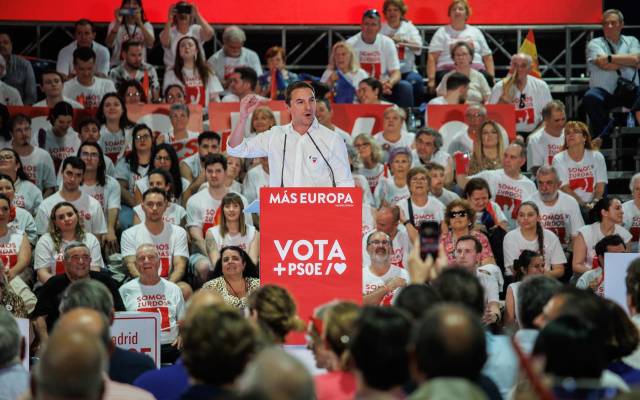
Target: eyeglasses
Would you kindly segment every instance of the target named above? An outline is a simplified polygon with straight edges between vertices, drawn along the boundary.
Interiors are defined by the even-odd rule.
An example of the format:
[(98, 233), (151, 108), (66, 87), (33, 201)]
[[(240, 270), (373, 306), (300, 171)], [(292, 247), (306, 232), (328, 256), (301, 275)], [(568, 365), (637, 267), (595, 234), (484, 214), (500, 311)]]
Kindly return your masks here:
[(426, 182), (429, 180), (425, 177), (413, 177), (410, 179), (410, 183), (425, 182)]
[(373, 240), (368, 243), (371, 245), (377, 246), (380, 245), (387, 246), (391, 244), (392, 243), (388, 240)]
[(5, 161), (7, 161), (15, 159), (14, 155), (10, 154), (6, 154), (4, 155), (0, 155), (0, 160)]
[(150, 140), (151, 139), (151, 135), (146, 134), (144, 135), (137, 135), (135, 136), (135, 140), (140, 141)]
[(155, 159), (159, 161), (171, 161), (171, 157), (167, 156), (156, 156)]
[(467, 212), (463, 210), (459, 211), (452, 211), (448, 213), (448, 217), (451, 218), (461, 217), (465, 217), (467, 216)]
[(142, 95), (138, 92), (127, 92), (126, 95), (128, 97), (139, 97)]
[(86, 158), (98, 158), (100, 154), (96, 153), (81, 152), (80, 155), (81, 157)]

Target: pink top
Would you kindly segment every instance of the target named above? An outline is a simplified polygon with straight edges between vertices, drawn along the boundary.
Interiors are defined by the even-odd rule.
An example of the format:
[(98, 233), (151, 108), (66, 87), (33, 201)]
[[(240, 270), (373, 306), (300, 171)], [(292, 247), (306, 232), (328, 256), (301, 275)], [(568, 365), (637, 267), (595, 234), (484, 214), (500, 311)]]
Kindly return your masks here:
[(330, 372), (322, 375), (319, 375), (314, 378), (317, 398), (317, 400), (350, 400), (354, 398), (356, 393), (356, 379), (354, 374), (350, 372), (340, 371)]

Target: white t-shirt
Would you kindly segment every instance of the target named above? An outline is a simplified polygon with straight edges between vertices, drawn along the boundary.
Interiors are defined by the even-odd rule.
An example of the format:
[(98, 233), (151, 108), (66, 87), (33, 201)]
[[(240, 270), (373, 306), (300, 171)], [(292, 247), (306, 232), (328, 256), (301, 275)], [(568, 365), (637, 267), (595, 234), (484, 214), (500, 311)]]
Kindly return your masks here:
[(36, 242), (38, 237), (36, 230), (35, 222), (32, 215), (28, 212), (20, 207), (15, 207), (15, 219), (7, 225), (12, 226), (26, 233), (29, 241), (33, 246)]
[[(594, 266), (597, 259), (595, 251), (595, 246), (599, 241), (605, 237), (600, 228), (600, 221), (592, 224), (584, 226), (578, 230), (578, 232), (584, 240), (587, 250), (587, 255), (585, 259), (585, 266), (590, 267)], [(623, 240), (625, 244), (631, 242), (632, 236), (627, 229), (619, 225), (614, 225), (614, 233), (620, 236)]]
[(191, 171), (193, 179), (194, 179), (199, 176), (200, 172), (201, 165), (200, 162), (200, 156), (198, 152), (196, 152), (196, 153), (180, 161), (180, 164), (184, 163), (189, 169)]
[(90, 186), (83, 184), (80, 188), (81, 191), (86, 194), (97, 200), (101, 206), (106, 218), (109, 209), (121, 209), (121, 188), (116, 179), (106, 175), (105, 186), (101, 186), (97, 184)]
[(492, 53), (482, 32), (476, 27), (466, 24), (464, 29), (460, 31), (456, 30), (450, 25), (443, 26), (437, 29), (429, 44), (429, 52), (440, 52), (436, 66), (436, 70), (454, 69), (454, 63), (451, 57), (451, 48), (458, 42), (467, 42), (474, 50), (474, 56), (472, 62), (473, 69), (484, 69), (483, 57)]
[(33, 215), (43, 199), (42, 192), (35, 184), (30, 181), (22, 180), (18, 178), (15, 183), (15, 193), (13, 203), (15, 206), (23, 208)]
[[(380, 288), (393, 279), (399, 277), (409, 284), (409, 277), (406, 270), (393, 265), (391, 265), (387, 272), (381, 276), (376, 275), (370, 271), (370, 267), (363, 268), (363, 295), (368, 295)], [(379, 305), (385, 305), (390, 306), (392, 303), (392, 299), (398, 290), (396, 289), (395, 291), (384, 296)]]
[[(178, 204), (174, 203), (169, 203), (168, 207), (163, 215), (163, 221), (168, 224), (172, 224), (180, 226), (183, 220), (186, 216), (186, 211), (183, 207)], [(146, 217), (141, 205), (138, 205), (133, 208), (133, 210), (136, 214), (141, 222), (141, 223), (145, 223)]]
[[(483, 74), (471, 68), (469, 75), (470, 83), (469, 82), (466, 98), (466, 104), (484, 104), (484, 99), (489, 97), (491, 93), (491, 88)], [(453, 70), (444, 75), (436, 89), (436, 93), (440, 96), (444, 96), (446, 93), (446, 83), (449, 77), (457, 71)]]
[(388, 79), (392, 71), (401, 69), (395, 44), (391, 38), (378, 33), (373, 44), (365, 43), (362, 39), (360, 32), (346, 40), (353, 48), (355, 52), (359, 57), (360, 67), (372, 77), (380, 80), (384, 80)]
[[(116, 34), (112, 49), (110, 66), (115, 66), (119, 64), (121, 60), (121, 52), (123, 44), (130, 40), (139, 41), (137, 42), (145, 43), (144, 35), (137, 25), (133, 24), (121, 24)], [(151, 36), (155, 38), (153, 26), (148, 21), (143, 23), (143, 27)], [(147, 57), (147, 48), (143, 44), (142, 49), (142, 61), (146, 63)], [(115, 25), (115, 21), (112, 21), (108, 27), (107, 32), (111, 32)]]
[(373, 206), (363, 203), (362, 208), (362, 234), (364, 238), (367, 234), (376, 230), (376, 226), (375, 215), (377, 211)]
[(638, 241), (640, 238), (640, 209), (636, 205), (633, 199), (622, 204), (623, 214), (623, 227), (629, 231), (632, 236), (631, 248), (631, 252), (638, 252)]
[[(75, 206), (79, 213), (81, 221), (86, 231), (98, 235), (107, 234), (107, 226), (105, 221), (105, 217), (100, 204), (97, 200), (82, 192), (81, 196), (76, 200), (69, 202)], [(58, 203), (66, 201), (60, 194), (60, 192), (57, 192), (43, 200), (37, 210), (35, 220), (38, 234), (43, 234), (47, 232), (52, 209)]]
[(152, 312), (160, 314), (161, 318), (161, 329), (160, 340), (161, 344), (170, 344), (175, 340), (179, 333), (178, 321), (183, 319), (185, 312), (185, 304), (181, 289), (175, 284), (163, 278), (155, 285), (145, 285), (141, 284), (139, 278), (138, 277), (120, 287), (119, 291), (127, 311)]
[(409, 21), (403, 20), (398, 28), (396, 29), (391, 28), (386, 22), (382, 24), (382, 27), (380, 33), (391, 38), (396, 37), (401, 42), (409, 42), (418, 44), (419, 48), (415, 49), (412, 49), (400, 44), (396, 44), (396, 47), (400, 64), (400, 70), (403, 74), (411, 71), (415, 71), (416, 67), (415, 62), (415, 57), (420, 55), (422, 51), (421, 47), (423, 43), (420, 33), (414, 25)]
[(370, 189), (373, 194), (381, 178), (383, 178), (385, 174), (385, 167), (383, 163), (378, 163), (373, 168), (369, 169), (364, 167), (364, 166), (359, 169), (355, 171), (355, 173), (363, 176), (366, 178)]
[(177, 45), (178, 41), (183, 37), (188, 36), (195, 38), (200, 50), (200, 52), (204, 58), (203, 40), (201, 36), (202, 32), (202, 26), (195, 24), (193, 24), (188, 27), (187, 33), (183, 34), (178, 31), (175, 26), (171, 27), (169, 32), (170, 38), (170, 48), (163, 47), (164, 53), (163, 59), (166, 70), (170, 69), (174, 64)]
[[(62, 241), (60, 246), (57, 250), (50, 234), (48, 232), (41, 236), (36, 245), (34, 252), (34, 269), (49, 269), (52, 275), (58, 275), (64, 273), (64, 251), (66, 247), (70, 242)], [(104, 267), (100, 244), (96, 237), (89, 232), (85, 232), (85, 236), (82, 242), (89, 248), (91, 259), (91, 266), (103, 269)]]
[[(529, 75), (524, 90), (521, 92), (515, 84), (511, 87), (515, 94), (512, 103), (515, 107), (516, 113), (516, 130), (523, 132), (531, 132), (542, 119), (541, 112), (545, 105), (549, 103), (552, 99), (548, 85), (543, 80)], [(494, 87), (490, 97), (488, 103), (493, 104), (497, 104), (503, 93), (503, 87), (504, 81), (500, 80)]]
[[(84, 106), (74, 100), (64, 96), (62, 101), (64, 101), (68, 103), (75, 109), (84, 109)], [(33, 103), (33, 107), (48, 107), (46, 98), (34, 104)]]
[[(539, 251), (538, 243), (537, 239), (530, 241), (524, 238), (521, 232), (521, 228), (516, 228), (505, 235), (503, 243), (503, 250), (505, 270), (507, 275), (511, 275), (514, 261), (519, 258), (523, 250)], [(567, 261), (558, 237), (551, 231), (543, 228), (543, 237), (545, 270), (549, 271), (551, 265), (561, 264), (565, 264)]]
[[(58, 55), (56, 66), (57, 71), (65, 75), (69, 75), (75, 72), (73, 64), (73, 53), (77, 48), (77, 42), (73, 40), (73, 42), (61, 49)], [(109, 70), (109, 61), (110, 57), (108, 48), (94, 41), (92, 43), (92, 48), (96, 55), (96, 61), (95, 72), (107, 75)]]
[(448, 204), (455, 200), (460, 199), (460, 196), (454, 192), (448, 190), (444, 188), (443, 187), (441, 195), (437, 196), (431, 191), (430, 190), (430, 194), (440, 201), (443, 205), (448, 206)]
[(19, 156), (24, 170), (30, 181), (35, 184), (39, 188), (47, 189), (50, 188), (57, 188), (57, 185), (53, 160), (48, 152), (38, 147), (34, 147), (32, 153), (27, 156)]
[[(350, 71), (346, 73), (342, 72), (342, 76), (349, 82), (354, 89), (354, 95), (353, 99), (351, 103), (357, 103), (357, 97), (355, 93), (357, 90), (358, 86), (361, 81), (369, 76), (367, 72), (360, 67), (357, 71)], [(327, 68), (323, 73), (320, 80), (321, 82), (326, 83), (328, 82), (330, 77), (336, 70)]]
[(552, 165), (554, 156), (560, 152), (562, 147), (564, 144), (564, 132), (559, 137), (555, 137), (549, 134), (542, 128), (527, 136), (527, 170), (531, 171), (533, 167), (548, 166)]
[(538, 191), (527, 200), (533, 201), (539, 208), (542, 227), (549, 230), (557, 236), (561, 244), (566, 247), (571, 243), (572, 237), (576, 236), (579, 229), (584, 226), (584, 221), (577, 201), (571, 196), (561, 191), (558, 191), (558, 198), (553, 206), (547, 206), (542, 200)]
[(208, 229), (207, 233), (211, 233), (212, 236), (216, 244), (218, 250), (219, 250), (227, 246), (238, 246), (246, 252), (248, 252), (255, 237), (256, 230), (254, 226), (245, 223), (246, 229), (246, 234), (243, 236), (239, 233), (233, 235), (228, 232), (224, 237), (221, 236), (220, 231), (220, 225), (217, 225)]
[(154, 244), (159, 254), (161, 267), (158, 272), (160, 277), (168, 278), (173, 268), (173, 259), (177, 256), (188, 258), (189, 254), (187, 242), (187, 234), (184, 229), (176, 225), (165, 223), (162, 232), (157, 235), (152, 234), (147, 228), (145, 224), (141, 223), (127, 229), (122, 233), (121, 242), (121, 253), (123, 257), (131, 256), (135, 256), (138, 246), (149, 243)]
[(187, 138), (183, 139), (175, 139), (173, 128), (171, 128), (167, 133), (162, 132), (158, 135), (164, 137), (165, 144), (166, 143), (172, 144), (177, 154), (179, 160), (184, 160), (187, 154), (198, 154), (197, 139), (199, 135), (199, 132), (187, 130)]
[(78, 133), (71, 128), (69, 128), (63, 137), (59, 137), (53, 133), (52, 129), (46, 129), (45, 141), (43, 149), (49, 153), (54, 162), (55, 171), (59, 170), (60, 165), (65, 158), (76, 155), (81, 143)]
[(113, 163), (116, 163), (119, 159), (123, 158), (126, 152), (130, 151), (132, 143), (132, 129), (129, 128), (115, 132), (112, 132), (103, 124), (100, 129), (100, 137), (98, 143), (103, 151), (104, 155), (110, 158)]
[(170, 69), (165, 72), (163, 91), (169, 86), (174, 84), (181, 86), (185, 92), (185, 101), (189, 104), (198, 104), (203, 107), (203, 111), (206, 114), (210, 100), (219, 97), (219, 94), (223, 92), (223, 88), (217, 76), (213, 74), (210, 75), (205, 86), (197, 71), (193, 69), (183, 68), (182, 72), (185, 82), (180, 81), (176, 75), (174, 70)]
[(91, 86), (85, 86), (79, 83), (76, 77), (64, 83), (63, 95), (72, 99), (83, 105), (86, 108), (98, 108), (103, 97), (106, 93), (117, 92), (114, 84), (111, 80), (104, 78), (94, 77)]
[[(438, 200), (430, 195), (429, 194), (427, 203), (423, 206), (418, 206), (412, 201), (413, 214), (415, 227), (420, 227), (421, 223), (427, 221), (434, 221), (439, 223), (443, 221), (444, 217), (445, 206)], [(405, 218), (409, 219), (408, 200), (407, 199), (397, 202), (396, 204), (404, 213)]]
[(22, 106), (23, 102), (19, 91), (15, 88), (9, 85), (4, 82), (0, 81), (0, 104), (8, 106)]
[(497, 170), (484, 170), (469, 178), (482, 178), (486, 180), (491, 190), (492, 200), (496, 202), (507, 218), (510, 229), (514, 229), (516, 225), (517, 211), (522, 202), (538, 191), (535, 185), (529, 178), (522, 175), (517, 179), (513, 179), (506, 174), (503, 169)]
[(4, 236), (0, 236), (0, 258), (3, 266), (13, 268), (17, 263), (19, 251), (23, 241), (26, 237), (24, 232), (13, 226), (8, 226), (7, 232)]
[(395, 182), (393, 177), (384, 178), (384, 177), (379, 180), (374, 192), (374, 198), (376, 207), (378, 207), (385, 201), (389, 204), (395, 204), (402, 200), (406, 200), (411, 196), (407, 185), (402, 187), (398, 187)]
[(137, 171), (131, 171), (129, 161), (125, 158), (121, 158), (116, 165), (116, 169), (115, 178), (119, 180), (127, 183), (127, 187), (129, 191), (133, 196), (134, 193), (135, 183), (143, 177), (147, 176), (150, 166), (148, 165), (138, 165)]
[[(203, 237), (205, 237), (207, 231), (212, 227), (216, 225), (219, 218), (216, 218), (217, 214), (222, 211), (220, 208), (221, 200), (216, 199), (211, 196), (208, 190), (203, 190), (190, 197), (187, 203), (186, 211), (187, 213), (187, 227), (201, 227)], [(245, 220), (247, 224), (252, 224), (252, 219), (251, 215), (245, 213)], [(248, 205), (247, 201), (243, 196), (239, 194), (244, 204), (244, 209)]]
[(499, 294), (502, 290), (504, 282), (501, 270), (497, 265), (491, 264), (486, 264), (476, 268), (476, 275), (480, 283), (484, 290), (484, 303), (495, 302), (499, 302)]
[(249, 203), (253, 202), (255, 200), (259, 199), (259, 192), (260, 188), (269, 186), (269, 175), (260, 164), (254, 168), (250, 169), (245, 176), (243, 183), (243, 188), (242, 193), (246, 198)]
[(569, 156), (566, 150), (554, 155), (553, 164), (557, 172), (562, 186), (568, 185), (579, 196), (582, 201), (587, 203), (592, 201), (594, 196), (595, 184), (603, 182), (608, 183), (607, 169), (603, 155), (599, 151), (585, 150), (582, 160), (576, 162)]
[(385, 138), (382, 131), (377, 133), (373, 136), (376, 141), (382, 149), (384, 154), (384, 161), (387, 162), (389, 157), (389, 153), (396, 148), (403, 147), (410, 148), (413, 143), (415, 139), (415, 134), (404, 131), (401, 131), (400, 139), (395, 142), (391, 142)]
[(227, 57), (224, 53), (224, 49), (219, 50), (208, 59), (208, 63), (212, 68), (217, 76), (223, 78), (223, 80), (228, 80), (236, 67), (245, 66), (254, 69), (258, 77), (263, 74), (259, 56), (255, 52), (243, 46), (239, 57)]

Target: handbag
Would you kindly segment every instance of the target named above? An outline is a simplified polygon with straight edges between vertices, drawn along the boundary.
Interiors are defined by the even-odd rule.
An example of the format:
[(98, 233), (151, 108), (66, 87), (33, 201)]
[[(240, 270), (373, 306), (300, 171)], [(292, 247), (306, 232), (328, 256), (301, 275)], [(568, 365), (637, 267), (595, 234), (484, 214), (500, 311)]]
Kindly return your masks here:
[[(627, 108), (632, 108), (637, 98), (637, 91), (638, 87), (636, 86), (635, 82), (638, 72), (637, 68), (631, 80), (622, 77), (621, 71), (617, 68), (616, 73), (618, 74), (618, 78), (616, 84), (613, 95), (619, 103), (621, 105)], [(603, 39), (607, 44), (611, 52), (611, 54), (615, 54), (615, 51), (607, 39)]]

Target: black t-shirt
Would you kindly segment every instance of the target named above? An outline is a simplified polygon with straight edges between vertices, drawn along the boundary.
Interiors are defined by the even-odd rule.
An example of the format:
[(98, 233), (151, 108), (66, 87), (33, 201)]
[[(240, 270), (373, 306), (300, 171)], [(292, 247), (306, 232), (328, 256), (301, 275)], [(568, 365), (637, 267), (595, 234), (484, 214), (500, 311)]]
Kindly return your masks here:
[[(71, 283), (71, 282), (66, 274), (62, 274), (51, 277), (41, 288), (37, 297), (37, 303), (34, 310), (31, 315), (31, 319), (41, 316), (46, 316), (47, 330), (50, 331), (57, 320), (59, 316), (59, 307), (62, 295), (65, 290)], [(122, 300), (118, 290), (117, 284), (108, 274), (103, 272), (89, 271), (89, 277), (103, 283), (109, 290), (113, 297), (115, 311), (126, 311)]]

